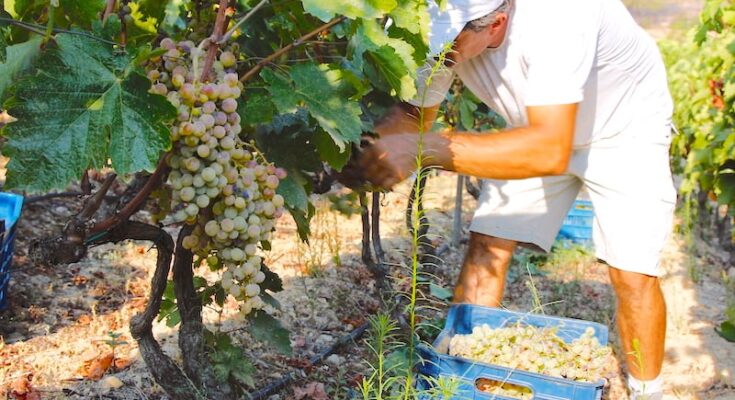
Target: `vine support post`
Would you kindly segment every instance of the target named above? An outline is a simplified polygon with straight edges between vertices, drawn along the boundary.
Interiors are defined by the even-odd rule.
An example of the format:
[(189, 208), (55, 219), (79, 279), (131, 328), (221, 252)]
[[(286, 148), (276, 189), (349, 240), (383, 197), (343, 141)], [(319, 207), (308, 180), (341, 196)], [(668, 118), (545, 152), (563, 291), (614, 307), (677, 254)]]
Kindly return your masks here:
[(380, 192), (373, 192), (372, 197), (371, 217), (372, 223), (372, 232), (371, 232), (373, 248), (376, 259), (376, 267), (379, 271), (380, 275), (384, 278), (387, 274), (385, 263), (385, 254), (382, 245), (380, 234)]

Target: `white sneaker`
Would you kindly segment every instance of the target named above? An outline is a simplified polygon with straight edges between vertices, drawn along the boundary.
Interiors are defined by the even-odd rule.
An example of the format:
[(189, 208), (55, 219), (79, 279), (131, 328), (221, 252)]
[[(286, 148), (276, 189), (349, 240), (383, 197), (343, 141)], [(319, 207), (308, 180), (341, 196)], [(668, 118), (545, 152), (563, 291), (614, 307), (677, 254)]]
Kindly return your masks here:
[(655, 393), (644, 394), (640, 393), (631, 393), (630, 396), (630, 400), (663, 400), (663, 393), (661, 392), (657, 392)]

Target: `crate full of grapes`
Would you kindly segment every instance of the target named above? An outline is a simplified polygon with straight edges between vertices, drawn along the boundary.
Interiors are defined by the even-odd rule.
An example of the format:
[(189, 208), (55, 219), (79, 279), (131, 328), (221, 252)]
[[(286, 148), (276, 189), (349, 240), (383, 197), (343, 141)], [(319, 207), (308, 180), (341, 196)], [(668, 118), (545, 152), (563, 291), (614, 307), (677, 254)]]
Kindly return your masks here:
[(605, 326), (594, 322), (509, 311), (466, 304), (456, 304), (449, 309), (445, 326), (431, 347), (420, 347), (422, 359), (419, 368), (419, 389), (428, 389), (439, 379), (449, 379), (454, 389), (451, 400), (491, 399), (504, 400), (524, 399), (545, 400), (593, 400), (601, 398), (605, 381), (603, 377), (610, 365), (611, 349), (607, 346), (608, 331)]

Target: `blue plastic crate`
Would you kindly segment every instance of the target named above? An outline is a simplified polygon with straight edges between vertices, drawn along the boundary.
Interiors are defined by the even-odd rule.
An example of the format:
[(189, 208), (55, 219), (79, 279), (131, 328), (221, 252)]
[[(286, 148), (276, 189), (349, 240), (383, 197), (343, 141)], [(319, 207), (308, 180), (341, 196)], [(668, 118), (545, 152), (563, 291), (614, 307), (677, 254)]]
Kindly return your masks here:
[(431, 384), (427, 378), (449, 377), (457, 380), (459, 384), (458, 390), (450, 400), (466, 400), (481, 399), (514, 400), (513, 398), (480, 392), (475, 386), (477, 379), (487, 379), (521, 386), (531, 389), (535, 400), (592, 400), (601, 399), (605, 380), (592, 383), (578, 382), (474, 361), (448, 355), (450, 338), (457, 334), (469, 334), (475, 326), (486, 324), (493, 328), (507, 326), (518, 322), (537, 327), (557, 327), (559, 337), (568, 343), (580, 337), (588, 327), (592, 327), (599, 342), (604, 346), (608, 341), (608, 330), (606, 326), (594, 322), (532, 314), (526, 314), (467, 304), (456, 304), (449, 309), (445, 327), (434, 342), (433, 348), (420, 347), (419, 352), (423, 359), (419, 367), (420, 378), (418, 382), (419, 389), (429, 389)]
[(569, 242), (589, 247), (592, 247), (592, 229), (594, 217), (594, 212), (592, 202), (587, 200), (576, 200), (564, 220), (556, 239), (563, 242)]
[(4, 193), (0, 192), (0, 220), (4, 220), (5, 224), (5, 234), (0, 249), (0, 310), (6, 308), (8, 283), (10, 279), (10, 270), (12, 262), (16, 225), (21, 213), (23, 201), (23, 196), (10, 193)]

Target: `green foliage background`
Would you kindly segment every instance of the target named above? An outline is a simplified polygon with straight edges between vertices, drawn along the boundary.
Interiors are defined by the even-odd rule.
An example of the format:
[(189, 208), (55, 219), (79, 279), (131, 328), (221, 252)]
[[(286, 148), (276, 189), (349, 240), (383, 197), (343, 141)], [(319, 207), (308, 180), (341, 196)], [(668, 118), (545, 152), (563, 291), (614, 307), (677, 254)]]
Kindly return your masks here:
[(694, 201), (699, 193), (707, 193), (721, 205), (727, 205), (731, 217), (735, 216), (735, 21), (735, 6), (731, 0), (707, 0), (701, 15), (701, 24), (683, 41), (664, 41), (661, 45), (667, 65), (671, 90), (675, 101), (674, 122), (680, 133), (674, 137), (672, 149), (672, 162), (675, 172), (683, 178), (680, 191), (687, 201)]

